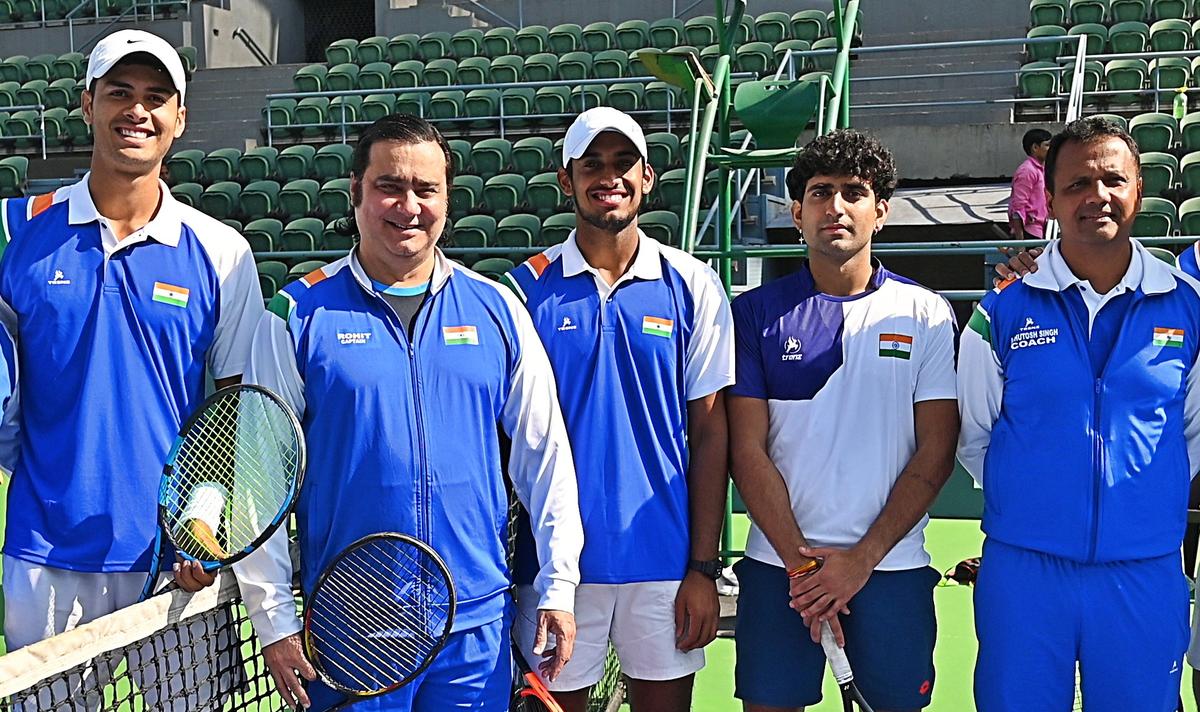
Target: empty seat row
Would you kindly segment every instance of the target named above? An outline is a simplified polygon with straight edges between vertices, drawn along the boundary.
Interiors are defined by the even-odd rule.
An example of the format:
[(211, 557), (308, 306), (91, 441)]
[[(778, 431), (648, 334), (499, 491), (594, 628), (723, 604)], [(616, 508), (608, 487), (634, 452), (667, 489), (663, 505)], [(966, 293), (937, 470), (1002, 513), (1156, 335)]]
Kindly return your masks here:
[(15, 197), (22, 195), (28, 172), (29, 160), (26, 156), (11, 156), (0, 159), (0, 198)]
[(312, 178), (325, 181), (348, 177), (353, 148), (345, 144), (330, 144), (319, 148), (309, 145), (290, 146), (282, 150), (268, 146), (254, 147), (244, 152), (238, 149), (228, 148), (216, 149), (208, 153), (194, 149), (178, 151), (166, 161), (171, 184), (189, 183), (210, 184), (223, 181), (235, 181), (246, 184), (256, 181), (274, 181), (283, 183), (304, 178)]
[(1132, 234), (1138, 237), (1170, 236), (1177, 234), (1192, 236), (1200, 236), (1200, 198), (1195, 197), (1184, 200), (1178, 207), (1172, 201), (1159, 197), (1147, 196), (1142, 199), (1141, 209), (1135, 218)]
[(298, 179), (282, 184), (267, 180), (255, 181), (245, 186), (233, 181), (219, 181), (204, 187), (197, 183), (179, 183), (171, 188), (172, 195), (180, 201), (197, 208), (217, 219), (232, 218), (238, 220), (251, 220), (267, 217), (290, 219), (320, 215), (326, 217), (344, 217), (350, 213), (349, 178), (334, 178), (323, 185), (312, 179)]
[(24, 83), (0, 80), (0, 108), (22, 106), (43, 105), (68, 109), (81, 107), (81, 94), (84, 88), (82, 80), (65, 78), (49, 81), (38, 79), (30, 80)]
[[(1135, 93), (1083, 97), (1090, 105), (1099, 102), (1119, 104), (1135, 104), (1146, 98), (1153, 98), (1152, 93), (1144, 96), (1140, 93), (1152, 90), (1172, 90), (1182, 87), (1195, 87), (1200, 80), (1200, 58), (1160, 58), (1149, 61), (1136, 59), (1112, 59), (1104, 63), (1094, 60), (1086, 61), (1082, 73), (1085, 92), (1106, 91), (1122, 91)], [(1018, 78), (1019, 93), (1024, 98), (1045, 98), (1069, 91), (1073, 77), (1074, 63), (1069, 63), (1064, 67), (1054, 62), (1031, 62), (1022, 66)], [(1169, 103), (1173, 98), (1168, 93), (1160, 93), (1159, 102)]]
[(0, 110), (0, 146), (14, 146), (18, 148), (29, 148), (41, 145), (43, 133), (48, 147), (89, 145), (92, 141), (91, 129), (84, 120), (81, 109), (77, 108), (68, 112), (65, 108), (47, 108), (43, 113), (36, 110), (22, 110), (11, 112)]
[[(0, 24), (64, 20), (79, 4), (76, 0), (0, 0)], [(135, 0), (99, 0), (99, 3), (89, 3), (71, 16), (75, 18), (106, 17), (120, 16), (134, 7)], [(139, 11), (150, 12), (152, 5), (155, 15), (171, 16), (187, 9), (186, 0), (136, 0)]]
[[(1138, 21), (1120, 22), (1109, 27), (1096, 23), (1083, 23), (1072, 26), (1069, 30), (1061, 26), (1051, 25), (1033, 27), (1027, 34), (1028, 38), (1063, 37), (1081, 35), (1086, 36), (1087, 54), (1094, 55), (1108, 52), (1122, 54), (1148, 52), (1168, 52), (1189, 50), (1200, 46), (1200, 19), (1193, 22), (1177, 19), (1158, 20), (1151, 25)], [(1064, 55), (1075, 55), (1075, 45), (1065, 42), (1046, 42), (1027, 45), (1027, 54), (1031, 60), (1045, 60)]]
[[(0, 82), (15, 82), (22, 83), (34, 80), (50, 82), (61, 79), (73, 79), (83, 81), (88, 57), (75, 51), (61, 55), (43, 54), (31, 57), (24, 55), (12, 55), (0, 61)], [(197, 52), (195, 47), (186, 46), (176, 48), (186, 70), (190, 73), (197, 69)]]
[(1031, 0), (1029, 4), (1031, 26), (1091, 23), (1117, 23), (1129, 21), (1152, 21), (1166, 19), (1195, 19), (1196, 10), (1193, 0)]

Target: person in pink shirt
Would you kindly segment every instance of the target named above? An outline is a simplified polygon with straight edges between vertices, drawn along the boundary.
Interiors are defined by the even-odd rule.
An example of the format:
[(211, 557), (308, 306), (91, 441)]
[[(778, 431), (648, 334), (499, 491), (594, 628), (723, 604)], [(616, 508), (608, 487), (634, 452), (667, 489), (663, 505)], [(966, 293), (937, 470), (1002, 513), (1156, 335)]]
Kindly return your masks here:
[(1051, 134), (1045, 129), (1031, 129), (1024, 134), (1022, 141), (1023, 148), (1028, 157), (1014, 173), (1009, 207), (1010, 231), (1015, 239), (1039, 239), (1043, 237), (1048, 214), (1044, 174), (1044, 163), (1049, 147)]

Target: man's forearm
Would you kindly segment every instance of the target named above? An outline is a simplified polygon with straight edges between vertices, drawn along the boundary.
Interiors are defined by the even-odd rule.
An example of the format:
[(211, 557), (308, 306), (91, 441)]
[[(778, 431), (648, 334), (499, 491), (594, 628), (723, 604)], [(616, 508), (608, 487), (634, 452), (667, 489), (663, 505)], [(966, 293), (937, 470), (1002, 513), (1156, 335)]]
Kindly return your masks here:
[(735, 446), (733, 479), (750, 515), (788, 569), (794, 568), (808, 560), (799, 553), (799, 548), (808, 544), (791, 508), (790, 496), (784, 479), (765, 451), (758, 448), (745, 447), (740, 449)]
[(724, 401), (719, 393), (712, 396), (689, 403), (689, 457), (688, 480), (690, 534), (690, 558), (698, 560), (710, 560), (718, 556), (728, 487), (728, 433)]

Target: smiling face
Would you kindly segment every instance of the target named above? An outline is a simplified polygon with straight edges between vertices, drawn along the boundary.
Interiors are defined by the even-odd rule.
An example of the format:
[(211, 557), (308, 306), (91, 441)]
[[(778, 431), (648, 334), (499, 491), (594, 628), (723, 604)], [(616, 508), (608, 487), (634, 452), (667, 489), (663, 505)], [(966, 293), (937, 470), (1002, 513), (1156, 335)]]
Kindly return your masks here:
[(153, 66), (130, 62), (118, 64), (105, 75), (96, 80), (92, 89), (82, 92), (82, 110), (85, 121), (92, 126), (94, 135), (93, 169), (105, 169), (119, 173), (158, 176), (163, 160), (175, 139), (183, 134), (187, 110), (179, 105), (179, 96), (166, 72)]
[(874, 233), (884, 225), (889, 209), (887, 201), (877, 199), (870, 182), (855, 176), (815, 175), (806, 182), (803, 194), (792, 205), (793, 222), (803, 235), (812, 257), (826, 257), (842, 262), (868, 246)]
[(571, 161), (567, 169), (559, 170), (559, 182), (566, 195), (575, 198), (577, 217), (584, 223), (602, 231), (613, 234), (619, 233), (635, 221), (644, 195), (651, 191), (655, 177), (653, 170), (645, 161), (632, 141), (622, 134), (612, 131), (606, 131), (597, 135), (583, 155)]
[(1125, 142), (1114, 136), (1105, 136), (1087, 142), (1069, 141), (1061, 146), (1054, 165), (1054, 175), (1047, 175), (1047, 183), (1053, 182), (1053, 192), (1047, 191), (1051, 217), (1058, 220), (1063, 241), (1079, 244), (1099, 244), (1128, 239), (1141, 202), (1142, 186), (1135, 158)]

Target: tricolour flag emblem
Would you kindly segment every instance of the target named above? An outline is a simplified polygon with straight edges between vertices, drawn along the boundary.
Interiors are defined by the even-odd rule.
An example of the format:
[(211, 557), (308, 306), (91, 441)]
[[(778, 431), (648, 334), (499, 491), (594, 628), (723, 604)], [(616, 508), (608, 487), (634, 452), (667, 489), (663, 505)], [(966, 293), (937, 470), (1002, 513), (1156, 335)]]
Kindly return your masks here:
[(1159, 346), (1182, 347), (1184, 343), (1184, 330), (1175, 328), (1154, 327), (1152, 345)]
[(478, 345), (479, 341), (476, 326), (461, 326), (443, 327), (443, 340), (446, 345)]
[(911, 336), (900, 334), (892, 334), (887, 333), (879, 335), (879, 356), (899, 358), (907, 360), (911, 357), (912, 344), (913, 340)]
[(643, 320), (643, 333), (668, 338), (672, 335), (673, 329), (673, 320), (649, 316), (645, 316)]
[(152, 300), (154, 301), (181, 307), (186, 307), (189, 299), (189, 290), (186, 288), (172, 285), (160, 282), (155, 282), (153, 288)]

